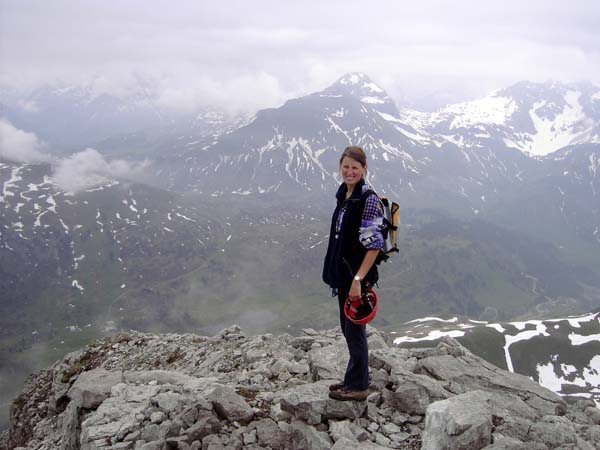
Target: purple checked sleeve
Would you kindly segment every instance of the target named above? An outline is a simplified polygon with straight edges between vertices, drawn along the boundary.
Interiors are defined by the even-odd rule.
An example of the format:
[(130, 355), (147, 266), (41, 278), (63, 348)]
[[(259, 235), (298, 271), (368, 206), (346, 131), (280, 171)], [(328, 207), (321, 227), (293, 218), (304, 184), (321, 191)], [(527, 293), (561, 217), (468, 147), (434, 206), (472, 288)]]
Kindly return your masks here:
[(366, 200), (361, 222), (361, 226), (359, 231), (360, 235), (359, 240), (365, 248), (369, 250), (380, 250), (384, 248), (384, 242), (382, 233), (383, 223), (383, 211), (379, 200), (376, 195), (370, 195)]

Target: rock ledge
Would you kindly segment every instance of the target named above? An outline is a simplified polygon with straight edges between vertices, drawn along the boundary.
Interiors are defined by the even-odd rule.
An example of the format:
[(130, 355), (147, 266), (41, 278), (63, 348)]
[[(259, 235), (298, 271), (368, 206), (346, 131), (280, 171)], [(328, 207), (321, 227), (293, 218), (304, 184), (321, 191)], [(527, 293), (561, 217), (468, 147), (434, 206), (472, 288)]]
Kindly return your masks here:
[(191, 335), (156, 335), (134, 332), (108, 337), (66, 357), (30, 379), (22, 394), (14, 402), (11, 409), (11, 430), (0, 446), (12, 449), (153, 450), (332, 449), (515, 450), (591, 450), (600, 448), (600, 411), (591, 400), (572, 399), (568, 402), (525, 377), (504, 371), (469, 352), (452, 338), (444, 339), (436, 348), (407, 350), (388, 346), (381, 333), (369, 327), (371, 384), (373, 392), (366, 402), (341, 402), (327, 398), (328, 385), (341, 379), (347, 360), (345, 342), (337, 331), (304, 330), (304, 336), (245, 336), (236, 325), (212, 337)]

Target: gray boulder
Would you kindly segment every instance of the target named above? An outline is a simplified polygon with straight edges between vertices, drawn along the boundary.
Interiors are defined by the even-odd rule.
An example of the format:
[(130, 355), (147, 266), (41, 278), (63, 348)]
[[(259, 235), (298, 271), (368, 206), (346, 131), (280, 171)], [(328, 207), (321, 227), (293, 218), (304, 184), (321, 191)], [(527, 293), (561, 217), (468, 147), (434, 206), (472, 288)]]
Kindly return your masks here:
[(425, 428), (422, 438), (422, 450), (478, 450), (491, 443), (492, 427), (492, 414), (491, 409), (487, 402), (489, 397), (484, 391), (473, 391), (444, 400), (433, 403), (427, 408)]
[(284, 392), (280, 400), (281, 408), (291, 414), (296, 418), (305, 421), (309, 424), (317, 424), (329, 419), (354, 419), (360, 417), (366, 409), (366, 402), (344, 402), (330, 399), (328, 396), (329, 390), (328, 388), (329, 382), (325, 381), (315, 383), (302, 385), (298, 387)]
[(290, 426), (290, 447), (295, 449), (312, 450), (328, 450), (332, 447), (333, 443), (331, 439), (327, 433), (318, 431), (313, 427), (299, 421), (294, 421)]
[(351, 422), (347, 420), (342, 421), (329, 421), (329, 433), (335, 442), (336, 442), (343, 438), (358, 442), (352, 431), (351, 426)]
[(538, 443), (524, 443), (517, 439), (500, 435), (500, 436), (494, 438), (494, 443), (491, 444), (483, 448), (482, 450), (547, 450), (547, 448), (544, 444)]
[(540, 421), (533, 424), (530, 431), (530, 440), (534, 442), (539, 442), (543, 443), (550, 448), (556, 448), (566, 444), (576, 444), (577, 438), (573, 424), (566, 417), (546, 416)]
[(327, 380), (339, 381), (343, 378), (348, 360), (348, 352), (345, 342), (338, 340), (335, 344), (316, 348), (309, 351), (308, 366), (312, 377), (312, 381)]
[(501, 370), (481, 358), (466, 351), (466, 355), (457, 357), (449, 355), (433, 356), (420, 359), (414, 371), (444, 382), (445, 389), (455, 394), (476, 390), (497, 391), (516, 394), (535, 410), (540, 419), (543, 415), (562, 413), (566, 410), (566, 402), (550, 390), (544, 388), (527, 377), (517, 374)]
[(236, 393), (235, 390), (230, 387), (223, 385), (216, 385), (208, 390), (205, 395), (207, 400), (211, 402), (215, 411), (219, 417), (231, 421), (237, 421), (241, 420), (248, 421), (253, 417), (254, 413), (253, 409), (247, 404), (243, 397)]
[(370, 442), (359, 442), (346, 438), (340, 438), (331, 448), (331, 450), (383, 450), (391, 447), (386, 447)]
[(68, 391), (67, 397), (81, 407), (87, 409), (93, 409), (98, 407), (110, 394), (112, 387), (122, 382), (122, 376), (120, 372), (109, 371), (100, 368), (81, 373)]
[(200, 418), (197, 422), (185, 431), (185, 435), (188, 439), (188, 443), (191, 443), (195, 441), (201, 441), (205, 437), (209, 435), (217, 433), (221, 430), (222, 426), (221, 422), (213, 416), (205, 416)]
[(257, 439), (259, 444), (263, 446), (269, 447), (274, 450), (284, 449), (289, 441), (289, 437), (288, 433), (281, 430), (277, 423), (269, 418), (268, 418), (252, 423), (248, 428), (248, 430), (256, 430)]
[(429, 404), (441, 400), (447, 399), (452, 394), (443, 388), (441, 383), (425, 375), (397, 370), (391, 377), (393, 384), (393, 391), (384, 390), (384, 395), (385, 401), (400, 411), (411, 415), (415, 414), (424, 415)]

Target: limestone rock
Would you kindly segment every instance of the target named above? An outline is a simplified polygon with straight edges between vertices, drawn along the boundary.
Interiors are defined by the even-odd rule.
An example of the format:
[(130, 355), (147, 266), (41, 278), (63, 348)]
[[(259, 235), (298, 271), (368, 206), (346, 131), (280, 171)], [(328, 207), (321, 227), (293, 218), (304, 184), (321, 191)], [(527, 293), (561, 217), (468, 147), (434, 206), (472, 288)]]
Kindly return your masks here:
[(329, 399), (328, 395), (329, 391), (328, 387), (329, 382), (324, 381), (315, 383), (303, 385), (285, 392), (281, 399), (281, 408), (291, 414), (298, 419), (303, 420), (312, 425), (317, 424), (328, 419), (343, 419), (348, 418), (352, 419), (360, 417), (363, 413), (366, 407), (366, 402), (345, 402)]
[(275, 450), (280, 450), (285, 448), (288, 441), (289, 440), (288, 433), (283, 431), (276, 422), (269, 418), (254, 422), (249, 427), (249, 431), (255, 428), (258, 442), (260, 445), (269, 447)]
[(308, 363), (310, 372), (312, 376), (312, 381), (327, 380), (339, 381), (343, 378), (345, 371), (345, 366), (347, 362), (347, 348), (344, 342), (340, 341), (331, 345), (310, 350)]
[(291, 448), (310, 450), (327, 450), (331, 448), (333, 443), (328, 434), (324, 432), (320, 432), (304, 423), (299, 421), (294, 421), (290, 427), (290, 440)]
[(205, 437), (212, 434), (219, 432), (221, 430), (222, 426), (221, 422), (212, 416), (205, 416), (200, 418), (197, 422), (185, 431), (185, 435), (188, 438), (189, 442), (200, 441)]
[(69, 390), (67, 395), (71, 400), (76, 402), (81, 407), (87, 409), (93, 409), (97, 407), (109, 396), (112, 387), (122, 381), (121, 373), (109, 371), (101, 368), (81, 373)]
[(216, 413), (222, 418), (232, 421), (237, 421), (242, 420), (249, 421), (255, 413), (252, 409), (241, 396), (236, 393), (232, 388), (222, 385), (218, 385), (210, 389), (206, 394), (206, 398), (212, 403)]
[(331, 448), (331, 450), (382, 450), (390, 447), (384, 447), (375, 443), (367, 442), (360, 442), (354, 441), (350, 439), (344, 438), (340, 438)]
[(369, 361), (373, 391), (365, 402), (341, 402), (328, 398), (328, 384), (341, 379), (349, 358), (342, 334), (337, 329), (321, 331), (305, 330), (305, 336), (245, 336), (235, 325), (213, 337), (170, 334), (157, 335), (133, 332), (108, 336), (67, 357), (31, 379), (12, 411), (13, 423), (8, 439), (1, 438), (0, 444), (30, 450), (112, 449), (117, 450), (242, 450), (310, 448), (372, 449), (393, 448), (412, 450), (422, 449), (550, 450), (588, 450), (600, 448), (600, 429), (597, 406), (592, 400), (571, 399), (567, 402), (528, 379), (503, 371), (472, 354), (453, 339), (445, 339), (434, 348), (402, 349), (387, 345), (382, 333), (367, 326), (370, 349)]
[(329, 426), (329, 433), (335, 442), (339, 441), (340, 439), (344, 438), (348, 439), (352, 441), (358, 442), (353, 433), (351, 427), (351, 422), (347, 420), (342, 421), (330, 421)]
[(576, 444), (577, 438), (573, 425), (566, 417), (546, 416), (540, 421), (533, 424), (530, 431), (531, 441), (544, 443), (550, 448), (555, 448), (567, 444)]
[(440, 382), (425, 375), (397, 371), (391, 377), (394, 386), (393, 391), (384, 390), (384, 396), (386, 396), (386, 400), (398, 410), (408, 414), (415, 414), (424, 415), (428, 405), (439, 400), (447, 399), (451, 394), (443, 388)]
[(530, 406), (536, 410), (539, 417), (549, 414), (556, 414), (557, 408), (561, 409), (566, 407), (565, 401), (556, 394), (544, 388), (527, 377), (517, 374), (499, 370), (485, 360), (470, 353), (463, 356), (456, 356), (447, 355), (427, 357), (419, 361), (414, 371), (447, 382), (446, 389), (453, 393), (458, 394), (474, 390), (500, 390), (504, 392), (512, 392), (519, 396)]
[(474, 450), (482, 448), (491, 443), (492, 425), (492, 414), (491, 409), (487, 403), (488, 397), (484, 391), (473, 391), (444, 400), (433, 403), (427, 408), (426, 422), (422, 440), (422, 450)]
[(494, 440), (494, 443), (486, 446), (481, 450), (547, 450), (547, 448), (544, 444), (538, 443), (524, 443), (517, 439), (510, 438), (510, 437), (501, 436)]

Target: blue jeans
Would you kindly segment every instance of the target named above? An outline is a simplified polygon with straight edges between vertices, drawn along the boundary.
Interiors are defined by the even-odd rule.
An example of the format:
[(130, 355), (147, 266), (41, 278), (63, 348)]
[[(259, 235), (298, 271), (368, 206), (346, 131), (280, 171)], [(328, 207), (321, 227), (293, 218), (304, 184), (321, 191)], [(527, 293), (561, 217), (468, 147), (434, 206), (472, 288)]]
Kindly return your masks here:
[(347, 319), (344, 313), (344, 305), (348, 292), (340, 290), (338, 296), (341, 329), (347, 342), (350, 357), (343, 382), (345, 388), (351, 390), (366, 390), (369, 386), (368, 347), (366, 332), (366, 326), (356, 324)]

